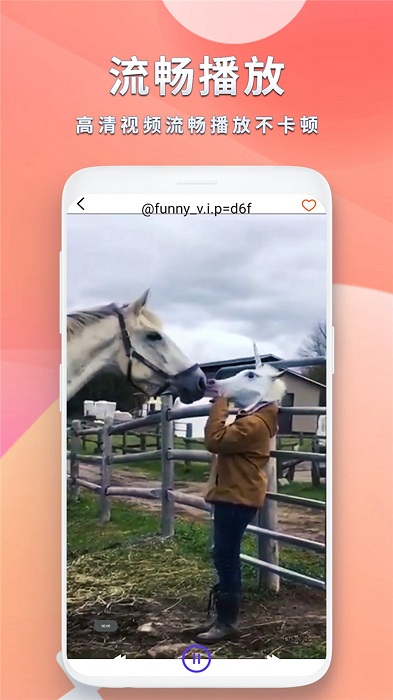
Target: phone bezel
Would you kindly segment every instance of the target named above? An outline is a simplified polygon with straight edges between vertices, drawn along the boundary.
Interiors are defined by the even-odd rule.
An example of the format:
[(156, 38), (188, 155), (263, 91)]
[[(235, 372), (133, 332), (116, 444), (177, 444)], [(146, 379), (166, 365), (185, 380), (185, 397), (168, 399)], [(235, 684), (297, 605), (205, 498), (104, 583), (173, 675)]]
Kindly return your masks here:
[[(61, 392), (60, 400), (62, 409), (62, 651), (64, 664), (67, 671), (77, 682), (97, 687), (184, 688), (199, 687), (236, 688), (289, 687), (309, 685), (324, 676), (330, 665), (332, 653), (332, 550), (331, 546), (332, 522), (332, 430), (333, 321), (332, 314), (332, 195), (326, 179), (317, 171), (307, 168), (291, 166), (98, 166), (80, 170), (71, 175), (64, 187), (62, 199), (62, 252), (66, 247), (67, 213), (70, 205), (87, 194), (168, 194), (181, 196), (222, 194), (237, 197), (243, 195), (251, 199), (253, 194), (309, 194), (320, 201), (326, 209), (327, 239), (327, 317), (327, 475), (326, 540), (329, 544), (326, 556), (326, 643), (327, 655), (314, 673), (302, 675), (290, 674), (263, 677), (263, 670), (254, 676), (239, 675), (233, 677), (192, 674), (179, 667), (180, 673), (172, 676), (154, 674), (155, 660), (148, 661), (149, 673), (144, 676), (132, 676), (116, 675), (94, 676), (76, 671), (66, 654), (66, 512), (67, 499), (65, 445), (66, 428), (65, 391)], [(66, 359), (66, 335), (64, 331), (66, 318), (63, 308), (66, 295), (66, 260), (63, 252), (60, 264), (60, 328), (62, 332), (62, 363)], [(61, 372), (61, 388), (64, 388), (64, 372)], [(295, 660), (299, 665), (306, 660)], [(165, 660), (169, 664), (176, 660)]]

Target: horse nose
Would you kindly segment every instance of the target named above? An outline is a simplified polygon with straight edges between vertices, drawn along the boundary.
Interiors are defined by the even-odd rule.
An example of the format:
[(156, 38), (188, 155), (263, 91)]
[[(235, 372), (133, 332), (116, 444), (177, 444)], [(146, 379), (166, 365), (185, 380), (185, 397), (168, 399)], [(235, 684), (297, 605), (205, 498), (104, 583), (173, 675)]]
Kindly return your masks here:
[(188, 387), (191, 391), (194, 387), (203, 395), (206, 388), (206, 377), (202, 370), (198, 366), (191, 375), (190, 373), (190, 383)]
[(205, 391), (207, 382), (205, 376), (202, 372), (202, 376), (199, 378), (198, 382), (198, 386), (200, 390), (204, 392)]
[(180, 400), (184, 403), (191, 403), (204, 397), (206, 386), (206, 378), (203, 372), (199, 366), (196, 366), (192, 371), (184, 373), (181, 377), (181, 380), (178, 384), (178, 388)]

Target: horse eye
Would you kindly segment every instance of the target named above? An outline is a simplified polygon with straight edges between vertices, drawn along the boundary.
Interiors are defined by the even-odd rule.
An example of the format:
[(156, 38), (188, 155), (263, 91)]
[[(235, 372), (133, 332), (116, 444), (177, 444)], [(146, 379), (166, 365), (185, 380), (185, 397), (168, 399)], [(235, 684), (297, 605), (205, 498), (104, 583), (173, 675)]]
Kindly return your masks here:
[(147, 340), (152, 341), (158, 341), (162, 340), (162, 336), (157, 332), (148, 332), (146, 336)]
[(253, 378), (256, 376), (254, 372), (248, 372), (247, 377), (248, 378), (252, 379)]

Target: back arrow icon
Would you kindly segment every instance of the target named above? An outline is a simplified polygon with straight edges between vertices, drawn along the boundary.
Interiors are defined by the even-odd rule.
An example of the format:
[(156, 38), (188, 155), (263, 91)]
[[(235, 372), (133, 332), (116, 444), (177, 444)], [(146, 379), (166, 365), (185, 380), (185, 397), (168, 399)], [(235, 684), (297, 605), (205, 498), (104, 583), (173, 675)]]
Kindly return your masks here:
[(84, 199), (84, 197), (82, 197), (77, 203), (77, 204), (84, 212), (84, 208), (81, 204), (81, 203)]

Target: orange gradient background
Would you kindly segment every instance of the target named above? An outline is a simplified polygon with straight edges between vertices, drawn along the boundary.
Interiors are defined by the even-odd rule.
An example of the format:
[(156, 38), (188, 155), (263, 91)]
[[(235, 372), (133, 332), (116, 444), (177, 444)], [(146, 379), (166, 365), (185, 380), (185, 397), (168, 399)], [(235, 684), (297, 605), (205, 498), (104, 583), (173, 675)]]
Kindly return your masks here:
[[(392, 524), (393, 330), (393, 240), (391, 224), (392, 130), (391, 88), (393, 5), (389, 2), (307, 1), (290, 23), (272, 36), (246, 44), (214, 43), (182, 25), (169, 10), (173, 2), (67, 2), (2, 2), (2, 233), (1, 270), (2, 313), (1, 362), (2, 438), (1, 492), (2, 510), (2, 699), (7, 700), (57, 700), (72, 687), (54, 658), (60, 648), (60, 416), (58, 408), (58, 366), (60, 361), (58, 253), (60, 249), (61, 195), (64, 183), (74, 170), (94, 165), (163, 164), (303, 165), (321, 171), (332, 187), (334, 209), (334, 322), (336, 335), (334, 393), (334, 611), (333, 659), (328, 675), (311, 687), (282, 690), (100, 690), (102, 698), (163, 697), (258, 698), (336, 700), (389, 700), (392, 696)], [(237, 56), (240, 75), (237, 97), (201, 97), (196, 83), (190, 97), (161, 97), (152, 84), (148, 97), (111, 96), (110, 59), (114, 54), (124, 59), (134, 54), (149, 61), (150, 69), (159, 56), (191, 56), (196, 67), (205, 56)], [(271, 115), (277, 123), (285, 116), (319, 115), (319, 135), (285, 134), (278, 127), (264, 137), (259, 131), (244, 136), (147, 135), (75, 136), (76, 116), (101, 115), (175, 116), (210, 115)], [(280, 83), (285, 89), (284, 96), (246, 97), (239, 84), (246, 79), (242, 64), (255, 54), (262, 60), (269, 54), (286, 64)]]

